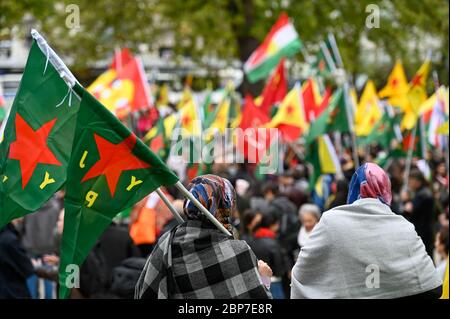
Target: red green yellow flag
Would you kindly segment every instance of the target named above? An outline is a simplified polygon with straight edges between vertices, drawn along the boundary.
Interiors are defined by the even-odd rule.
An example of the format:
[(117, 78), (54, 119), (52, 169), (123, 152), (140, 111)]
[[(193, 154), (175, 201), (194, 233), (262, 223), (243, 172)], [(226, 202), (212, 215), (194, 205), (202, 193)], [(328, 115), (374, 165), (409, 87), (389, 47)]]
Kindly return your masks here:
[(62, 239), (60, 273), (60, 297), (65, 298), (69, 295), (72, 281), (68, 265), (81, 265), (101, 234), (118, 213), (133, 205), (162, 185), (173, 185), (179, 180), (156, 155), (132, 133), (111, 113), (80, 85), (76, 84), (74, 89), (81, 98), (81, 102), (76, 122), (75, 137), (68, 169), (65, 202), (64, 230)]

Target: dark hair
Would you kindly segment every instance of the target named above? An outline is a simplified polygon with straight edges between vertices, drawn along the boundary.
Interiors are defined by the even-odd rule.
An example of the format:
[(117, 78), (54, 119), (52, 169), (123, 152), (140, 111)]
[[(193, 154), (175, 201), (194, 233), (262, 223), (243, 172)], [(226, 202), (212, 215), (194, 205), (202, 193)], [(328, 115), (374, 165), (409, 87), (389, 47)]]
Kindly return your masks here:
[(438, 231), (439, 237), (439, 242), (445, 246), (445, 250), (447, 251), (448, 254), (449, 248), (449, 227), (447, 226), (442, 226), (439, 232)]
[(262, 214), (260, 212), (250, 209), (248, 209), (244, 211), (242, 219), (243, 228), (242, 229), (243, 233), (247, 233), (248, 231), (248, 225), (252, 224), (251, 223), (258, 214)]
[(423, 173), (417, 168), (412, 168), (410, 172), (410, 179), (414, 179), (419, 181), (422, 185), (423, 186), (424, 186), (428, 183), (427, 182), (425, 178)]
[(279, 191), (279, 187), (277, 183), (272, 181), (267, 181), (262, 187), (262, 192), (264, 195), (269, 192), (272, 192), (275, 196), (278, 195)]
[(267, 212), (262, 215), (261, 223), (260, 221), (259, 227), (269, 228), (270, 227), (275, 224), (279, 221), (277, 214)]

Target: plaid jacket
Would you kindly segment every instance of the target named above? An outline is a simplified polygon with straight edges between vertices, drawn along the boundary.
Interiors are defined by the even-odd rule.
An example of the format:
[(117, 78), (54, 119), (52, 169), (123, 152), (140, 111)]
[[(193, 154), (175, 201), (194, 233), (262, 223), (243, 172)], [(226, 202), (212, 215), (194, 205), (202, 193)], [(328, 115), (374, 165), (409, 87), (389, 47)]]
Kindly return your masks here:
[[(271, 294), (264, 285), (258, 272), (256, 257), (248, 245), (243, 241), (233, 239), (223, 234), (213, 226), (206, 225), (200, 221), (189, 220), (161, 237), (147, 261), (136, 286), (135, 298), (140, 299), (152, 298), (197, 299), (255, 298), (262, 299), (271, 298)], [(169, 241), (173, 242), (169, 250)]]

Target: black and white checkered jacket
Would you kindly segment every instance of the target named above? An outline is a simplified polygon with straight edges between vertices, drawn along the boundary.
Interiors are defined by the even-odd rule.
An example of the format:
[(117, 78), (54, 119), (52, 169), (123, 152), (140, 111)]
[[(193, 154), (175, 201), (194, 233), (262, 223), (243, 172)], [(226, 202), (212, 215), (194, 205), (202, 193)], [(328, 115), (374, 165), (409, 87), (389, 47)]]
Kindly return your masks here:
[[(215, 226), (199, 221), (189, 220), (161, 237), (148, 259), (136, 286), (135, 298), (142, 299), (148, 298), (201, 299), (255, 298), (260, 299), (271, 298), (271, 294), (264, 285), (258, 272), (256, 257), (245, 241), (236, 240), (220, 232)], [(169, 250), (169, 242), (172, 243)]]

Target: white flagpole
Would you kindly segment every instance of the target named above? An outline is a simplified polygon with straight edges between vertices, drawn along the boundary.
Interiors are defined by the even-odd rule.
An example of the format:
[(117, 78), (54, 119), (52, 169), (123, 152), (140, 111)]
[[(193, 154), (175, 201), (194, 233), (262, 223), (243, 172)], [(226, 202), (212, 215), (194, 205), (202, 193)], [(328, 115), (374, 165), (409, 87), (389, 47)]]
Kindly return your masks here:
[(175, 187), (181, 191), (183, 195), (193, 202), (196, 207), (217, 227), (225, 234), (229, 236), (232, 236), (230, 232), (208, 211), (192, 194), (188, 191), (180, 181), (178, 181), (175, 185)]
[(37, 30), (33, 29), (32, 28), (31, 33), (32, 37), (36, 40), (36, 42), (41, 50), (46, 56), (47, 60), (47, 63), (50, 62), (60, 75), (69, 87), (71, 88), (78, 82), (74, 76), (67, 67), (64, 63), (54, 51), (47, 43), (45, 39), (41, 36)]
[(172, 213), (179, 224), (180, 224), (184, 222), (184, 220), (172, 204), (166, 196), (161, 190), (160, 188), (157, 188), (156, 191), (159, 196), (161, 199), (166, 205)]

